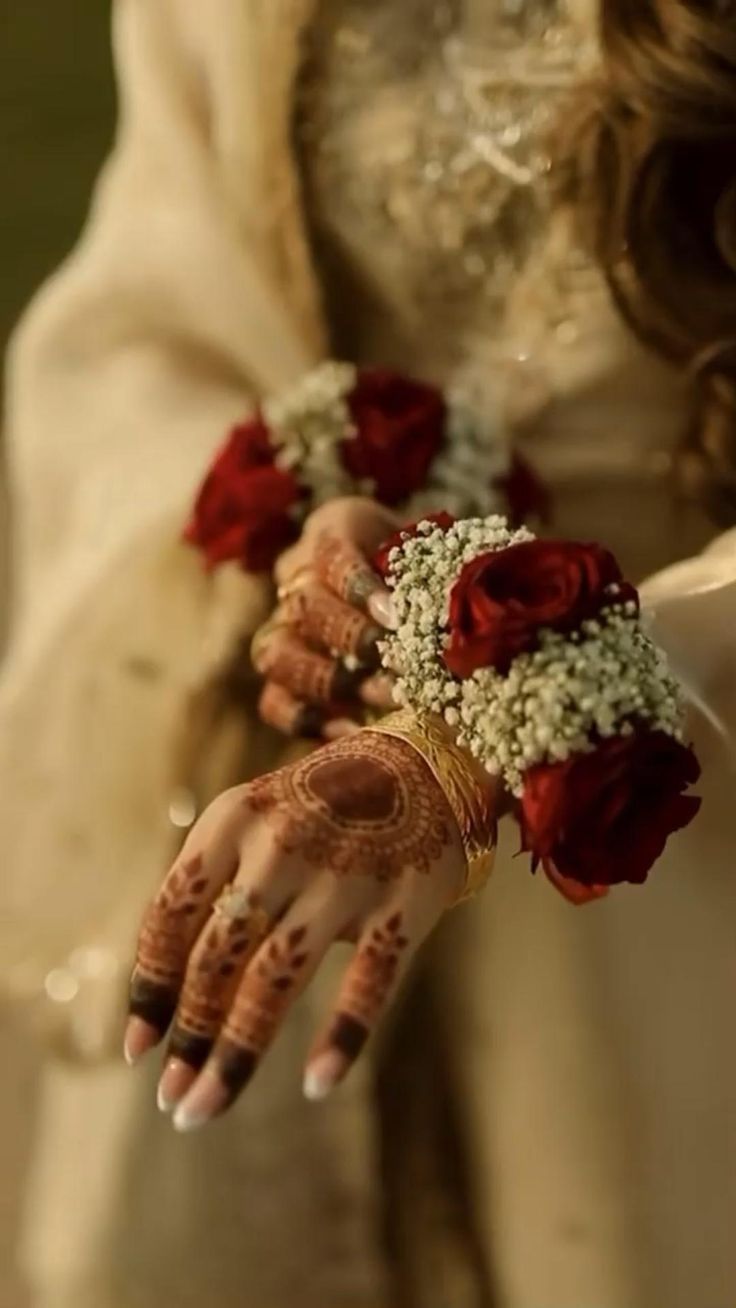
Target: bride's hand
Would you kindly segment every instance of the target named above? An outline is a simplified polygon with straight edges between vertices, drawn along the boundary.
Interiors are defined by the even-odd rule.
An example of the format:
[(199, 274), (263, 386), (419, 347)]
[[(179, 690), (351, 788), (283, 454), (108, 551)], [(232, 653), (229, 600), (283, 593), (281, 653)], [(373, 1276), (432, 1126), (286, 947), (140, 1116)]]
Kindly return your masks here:
[(356, 942), (331, 1013), (307, 1060), (304, 1088), (309, 1098), (322, 1098), (343, 1078), (394, 993), (416, 949), (463, 889), (466, 867), (457, 827), (443, 792), (422, 758), (407, 743), (388, 735), (364, 731), (324, 747), (302, 761), (222, 794), (199, 819), (144, 919), (132, 981), (126, 1055), (131, 1062), (157, 1043), (172, 1023), (158, 1103), (165, 1109), (178, 1103), (174, 1124), (186, 1131), (225, 1111), (251, 1078), (296, 997), (310, 981), (334, 940)]
[[(378, 672), (378, 644), (383, 630), (392, 625), (391, 595), (367, 562), (376, 549), (399, 525), (393, 513), (368, 499), (346, 498), (330, 502), (309, 516), (299, 543), (280, 558), (276, 571), (280, 605), (253, 642), (253, 661), (265, 681), (259, 707), (263, 720), (288, 736), (320, 736), (331, 739), (347, 733), (366, 706), (380, 710), (391, 706), (390, 681)], [(347, 655), (354, 666), (350, 670), (341, 657)]]

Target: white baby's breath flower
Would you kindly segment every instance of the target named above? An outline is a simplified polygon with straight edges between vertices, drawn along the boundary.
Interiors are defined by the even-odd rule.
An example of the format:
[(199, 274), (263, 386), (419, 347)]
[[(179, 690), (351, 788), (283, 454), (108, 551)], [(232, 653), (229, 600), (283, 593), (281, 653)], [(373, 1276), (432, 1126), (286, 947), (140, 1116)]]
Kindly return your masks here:
[[(354, 478), (343, 465), (340, 447), (355, 434), (347, 400), (358, 379), (358, 368), (348, 363), (326, 360), (281, 395), (266, 400), (262, 407), (276, 453), (276, 466), (291, 471), (310, 492), (313, 507), (343, 495), (376, 495), (376, 486), (371, 478)], [(489, 513), (503, 508), (503, 497), (494, 483), (507, 472), (510, 464), (508, 436), (497, 413), (487, 410), (475, 412), (465, 397), (454, 394), (448, 397), (445, 441), (430, 470), (426, 485), (401, 506), (408, 520), (440, 507), (457, 516)]]
[(354, 433), (347, 399), (356, 382), (358, 370), (351, 364), (328, 361), (317, 367), (286, 393), (263, 403), (263, 412), (276, 453), (276, 465), (293, 471), (301, 483), (312, 491), (314, 506), (343, 495), (355, 493), (357, 484), (344, 467), (340, 454), (340, 446)]
[(510, 792), (520, 794), (524, 771), (538, 763), (565, 760), (573, 754), (592, 750), (597, 740), (631, 732), (633, 720), (682, 740), (684, 710), (680, 688), (668, 669), (666, 657), (643, 631), (635, 603), (611, 604), (595, 619), (582, 623), (580, 632), (564, 635), (548, 630), (540, 630), (538, 649), (516, 656), (506, 674), (484, 667), (461, 681), (452, 675), (442, 657), (446, 642), (450, 592), (464, 565), (483, 552), (499, 550), (534, 538), (527, 529), (511, 530), (503, 517), (493, 516), (456, 522), (446, 532), (427, 520), (389, 554), (389, 578), (400, 626), (382, 642), (382, 665), (396, 676), (395, 701), (419, 711), (442, 713), (459, 740), (492, 774), (501, 775)]

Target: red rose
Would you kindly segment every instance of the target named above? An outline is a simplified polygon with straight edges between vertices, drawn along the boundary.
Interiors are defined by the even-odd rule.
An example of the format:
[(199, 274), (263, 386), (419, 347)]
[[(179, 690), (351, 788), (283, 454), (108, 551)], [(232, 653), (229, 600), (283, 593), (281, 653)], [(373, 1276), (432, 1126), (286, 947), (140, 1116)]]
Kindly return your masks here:
[(428, 521), (442, 528), (445, 532), (457, 520), (447, 512), (441, 511), (434, 514), (428, 514), (423, 518), (406, 526), (395, 532), (384, 541), (374, 555), (372, 562), (374, 570), (385, 580), (389, 570), (388, 558), (391, 550), (400, 545), (407, 539), (415, 535), (420, 522)]
[(449, 619), (450, 641), (444, 655), (447, 667), (458, 677), (468, 677), (476, 668), (492, 666), (505, 673), (516, 655), (536, 647), (540, 627), (566, 633), (578, 629), (582, 621), (595, 616), (612, 598), (607, 589), (614, 584), (619, 586), (618, 600), (637, 598), (635, 589), (622, 581), (621, 571), (613, 555), (596, 544), (537, 539), (478, 556), (465, 565), (451, 592)]
[(383, 369), (364, 369), (359, 372), (356, 384), (347, 401), (357, 434), (342, 445), (343, 462), (352, 476), (358, 479), (370, 478), (374, 481), (376, 498), (388, 505), (397, 504), (425, 485), (430, 467), (444, 440), (446, 409), (442, 393), (430, 386)]
[(248, 571), (268, 570), (280, 552), (296, 538), (299, 529), (291, 513), (302, 496), (301, 488), (293, 475), (274, 466), (273, 453), (267, 429), (259, 417), (234, 428), (211, 468), (198, 494), (192, 517), (185, 531), (185, 539), (202, 549), (209, 569), (227, 560), (239, 560)]
[(592, 887), (624, 882), (641, 883), (663, 850), (670, 834), (687, 826), (700, 809), (700, 799), (683, 793), (701, 774), (694, 752), (661, 731), (641, 731), (601, 742), (592, 754), (576, 754), (563, 763), (536, 765), (525, 774), (519, 817), (523, 848), (548, 871)]

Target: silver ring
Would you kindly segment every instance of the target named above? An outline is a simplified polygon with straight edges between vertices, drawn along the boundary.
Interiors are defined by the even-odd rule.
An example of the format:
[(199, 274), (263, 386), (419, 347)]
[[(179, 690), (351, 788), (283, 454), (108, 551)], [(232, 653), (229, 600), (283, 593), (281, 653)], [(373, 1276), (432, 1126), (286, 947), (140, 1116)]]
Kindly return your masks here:
[(249, 900), (249, 894), (244, 887), (236, 886), (229, 886), (220, 894), (213, 907), (214, 912), (230, 921), (234, 921), (249, 916), (252, 911)]

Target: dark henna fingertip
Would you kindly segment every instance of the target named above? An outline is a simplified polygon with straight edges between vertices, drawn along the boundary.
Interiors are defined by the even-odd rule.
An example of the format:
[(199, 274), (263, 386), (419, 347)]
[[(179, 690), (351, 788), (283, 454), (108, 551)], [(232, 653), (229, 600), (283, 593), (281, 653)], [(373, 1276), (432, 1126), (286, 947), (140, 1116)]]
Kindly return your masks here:
[(174, 1027), (169, 1040), (166, 1055), (167, 1059), (175, 1058), (185, 1063), (193, 1069), (198, 1070), (203, 1067), (212, 1050), (213, 1044), (212, 1039), (191, 1033), (180, 1027)]
[(346, 1013), (339, 1013), (327, 1036), (326, 1047), (333, 1047), (352, 1061), (358, 1057), (368, 1039), (369, 1031), (367, 1027)]
[(229, 1095), (228, 1104), (241, 1092), (252, 1078), (257, 1068), (259, 1060), (257, 1054), (252, 1050), (244, 1048), (231, 1041), (224, 1039), (218, 1043), (216, 1058), (217, 1072)]
[(162, 1035), (167, 1031), (176, 1010), (178, 996), (176, 992), (143, 976), (133, 976), (130, 985), (128, 1008), (129, 1015), (139, 1017), (152, 1026)]

